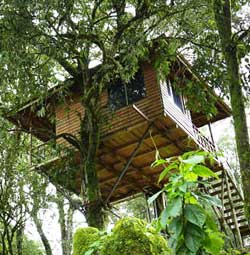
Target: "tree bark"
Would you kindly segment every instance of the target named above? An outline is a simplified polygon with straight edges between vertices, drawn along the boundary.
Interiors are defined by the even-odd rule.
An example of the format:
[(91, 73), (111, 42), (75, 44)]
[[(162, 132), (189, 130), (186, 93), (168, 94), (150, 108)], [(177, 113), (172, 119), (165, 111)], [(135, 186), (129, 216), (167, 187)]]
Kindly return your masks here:
[(59, 221), (61, 233), (61, 240), (62, 254), (65, 255), (69, 255), (71, 254), (72, 246), (72, 235), (73, 229), (72, 231), (73, 225), (73, 214), (74, 210), (71, 205), (70, 203), (68, 208), (67, 213), (65, 213), (64, 202), (64, 197), (58, 190), (57, 192), (57, 197), (56, 201), (58, 209), (59, 215)]
[(248, 219), (250, 219), (250, 151), (249, 138), (246, 117), (244, 100), (244, 96), (242, 90), (240, 74), (239, 69), (240, 64), (237, 52), (237, 43), (234, 39), (232, 35), (231, 8), (231, 4), (230, 0), (214, 0), (214, 10), (215, 20), (217, 25), (220, 38), (221, 42), (222, 50), (225, 58), (228, 78), (228, 85), (230, 96), (232, 112), (234, 122), (235, 138), (236, 136), (237, 153), (239, 158), (241, 175), (242, 180), (245, 204), (245, 213)]
[(66, 223), (67, 231), (67, 238), (68, 244), (67, 242), (67, 246), (66, 250), (67, 248), (66, 254), (71, 255), (72, 246), (73, 242), (73, 219), (74, 209), (70, 203), (67, 215)]
[(85, 214), (88, 225), (100, 229), (105, 229), (105, 217), (104, 206), (102, 201), (96, 167), (96, 154), (99, 146), (100, 132), (100, 121), (98, 96), (93, 96), (88, 104), (89, 105), (84, 104), (85, 110), (85, 114), (81, 124), (81, 139), (83, 147), (81, 159), (83, 183), (82, 190), (83, 196), (85, 199)]
[(46, 255), (53, 255), (51, 247), (49, 242), (43, 230), (41, 221), (40, 220), (36, 214), (37, 213), (33, 213), (32, 216), (34, 222), (36, 226), (38, 232), (40, 236), (42, 242), (45, 249)]
[(64, 202), (64, 197), (59, 193), (61, 192), (57, 191), (56, 201), (58, 209), (59, 217), (59, 222), (61, 234), (61, 240), (62, 254), (64, 255), (68, 255), (67, 252), (67, 233), (65, 219)]
[(23, 244), (22, 246), (23, 242), (24, 228), (25, 227), (21, 227), (21, 228), (17, 230), (16, 235), (17, 252), (17, 255), (22, 255), (23, 251)]

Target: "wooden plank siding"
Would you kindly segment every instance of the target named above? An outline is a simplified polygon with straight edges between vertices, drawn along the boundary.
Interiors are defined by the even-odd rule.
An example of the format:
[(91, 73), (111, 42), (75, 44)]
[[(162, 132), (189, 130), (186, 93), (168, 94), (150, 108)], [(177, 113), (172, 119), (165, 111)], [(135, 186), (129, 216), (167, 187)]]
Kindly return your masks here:
[[(104, 107), (103, 112), (103, 117), (106, 121), (102, 128), (101, 133), (102, 137), (112, 134), (120, 130), (132, 127), (139, 124), (144, 120), (142, 116), (133, 108), (133, 105), (129, 105), (121, 108), (114, 112), (110, 112), (107, 106), (108, 102), (108, 95), (106, 90), (101, 97), (101, 105)], [(74, 95), (71, 97), (66, 99), (64, 104), (56, 106), (56, 135), (59, 135), (63, 133), (69, 133), (74, 135), (79, 136), (80, 124), (80, 119), (79, 117), (83, 118), (84, 114), (84, 109), (80, 102), (80, 96)], [(144, 64), (142, 68), (143, 73), (144, 77), (144, 81), (146, 90), (146, 97), (134, 103), (149, 119), (154, 119), (159, 116), (163, 114), (163, 110), (160, 91), (158, 86), (156, 74), (151, 65), (149, 64)], [(65, 145), (68, 143), (64, 139), (60, 138), (57, 143)]]
[[(110, 201), (117, 201), (139, 192), (159, 189), (161, 185), (157, 183), (158, 175), (162, 171), (161, 167), (154, 168), (150, 167), (155, 158), (156, 149), (162, 158), (166, 158), (182, 154), (184, 152), (200, 148), (204, 148), (205, 150), (214, 151), (214, 146), (206, 137), (205, 139), (193, 125), (189, 111), (183, 113), (167, 94), (167, 87), (162, 84), (159, 85), (155, 72), (150, 64), (143, 64), (142, 69), (146, 91), (146, 97), (134, 103), (138, 110), (131, 105), (126, 106), (112, 113), (108, 109), (108, 94), (106, 90), (101, 97), (101, 104), (104, 110), (102, 116), (108, 121), (102, 126), (100, 145), (98, 150), (96, 159), (97, 163), (96, 168), (102, 196), (104, 201), (108, 197), (110, 192), (122, 170), (128, 161), (133, 151), (136, 147), (142, 135), (147, 129), (150, 121), (152, 125), (126, 172)], [(67, 104), (56, 106), (56, 129), (57, 135), (64, 133), (68, 133), (79, 136), (80, 122), (79, 116), (84, 117), (84, 110), (81, 105), (79, 96), (74, 95), (70, 98), (66, 99)], [(68, 171), (68, 178), (72, 180), (72, 184), (67, 188), (79, 194), (81, 181), (79, 168), (79, 154), (75, 152), (75, 155), (71, 158), (73, 171)], [(59, 144), (68, 145), (66, 141), (59, 139)], [(62, 180), (58, 184), (65, 185), (64, 178)], [(57, 158), (57, 164), (62, 160)], [(62, 169), (67, 169), (67, 167), (59, 167)], [(48, 170), (52, 173), (53, 169)]]

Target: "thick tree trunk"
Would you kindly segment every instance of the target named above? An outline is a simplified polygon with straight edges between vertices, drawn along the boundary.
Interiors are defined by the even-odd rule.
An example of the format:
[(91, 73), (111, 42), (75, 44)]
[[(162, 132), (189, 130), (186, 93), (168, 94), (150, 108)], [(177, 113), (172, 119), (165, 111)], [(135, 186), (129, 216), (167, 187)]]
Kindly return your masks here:
[(102, 201), (96, 167), (96, 154), (98, 149), (100, 136), (100, 119), (98, 107), (99, 102), (97, 97), (95, 98), (93, 97), (87, 106), (85, 104), (85, 113), (81, 128), (81, 140), (83, 145), (82, 158), (82, 176), (84, 183), (82, 190), (85, 202), (85, 214), (88, 225), (100, 229), (104, 229), (105, 225), (105, 217), (104, 206)]
[(231, 18), (231, 4), (230, 0), (214, 0), (214, 10), (215, 18), (221, 40), (222, 50), (225, 57), (226, 64), (227, 68), (228, 80), (228, 86), (230, 95), (232, 112), (234, 123), (235, 136), (236, 136), (237, 153), (239, 158), (241, 174), (245, 203), (245, 210), (246, 216), (250, 219), (250, 150), (248, 131), (247, 126), (245, 109), (244, 102), (244, 98), (242, 90), (239, 68), (239, 61), (237, 53), (237, 43), (233, 39), (232, 35)]

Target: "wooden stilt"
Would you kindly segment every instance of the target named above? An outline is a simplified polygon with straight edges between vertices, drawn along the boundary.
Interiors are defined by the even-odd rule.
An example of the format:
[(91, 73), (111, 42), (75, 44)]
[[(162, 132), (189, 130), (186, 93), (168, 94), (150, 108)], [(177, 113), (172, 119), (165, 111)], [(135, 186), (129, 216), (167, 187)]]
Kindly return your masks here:
[(243, 244), (241, 235), (237, 219), (236, 213), (233, 202), (232, 201), (232, 196), (230, 187), (228, 179), (227, 173), (224, 173), (225, 177), (226, 185), (229, 199), (229, 203), (232, 211), (233, 220), (235, 225), (235, 229), (237, 237), (239, 244), (239, 248), (243, 249)]

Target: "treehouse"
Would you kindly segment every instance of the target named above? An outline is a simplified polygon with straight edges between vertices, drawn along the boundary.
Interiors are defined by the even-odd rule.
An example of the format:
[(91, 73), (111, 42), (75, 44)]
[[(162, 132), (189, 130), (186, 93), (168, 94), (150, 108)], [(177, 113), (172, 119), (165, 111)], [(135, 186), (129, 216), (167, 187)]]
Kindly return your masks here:
[[(103, 123), (101, 131), (101, 139), (97, 157), (97, 169), (100, 187), (103, 200), (108, 203), (124, 199), (141, 192), (150, 193), (157, 191), (160, 187), (157, 181), (161, 169), (150, 167), (155, 158), (156, 149), (162, 158), (166, 158), (183, 153), (187, 151), (200, 149), (216, 153), (217, 148), (213, 141), (202, 134), (198, 128), (230, 116), (230, 109), (211, 89), (194, 74), (190, 66), (183, 58), (179, 57), (171, 66), (170, 74), (159, 82), (156, 73), (151, 63), (147, 62), (142, 63), (134, 78), (129, 84), (125, 84), (119, 80), (102, 93), (101, 102), (103, 109)], [(64, 95), (60, 88), (53, 90), (43, 103), (35, 101), (29, 103), (16, 113), (8, 115), (8, 119), (36, 137), (44, 143), (32, 149), (31, 160), (33, 167), (49, 176), (52, 182), (57, 183), (78, 194), (81, 190), (81, 179), (79, 167), (79, 153), (62, 137), (65, 133), (79, 136), (80, 124), (80, 119), (84, 114), (84, 109), (80, 103), (79, 84), (69, 85), (63, 101), (59, 99), (59, 95)], [(211, 188), (207, 192), (222, 199), (223, 203), (222, 209), (216, 212), (221, 220), (229, 226), (238, 239), (250, 233), (247, 222), (243, 214), (243, 199), (232, 175), (219, 160), (213, 170), (223, 177), (219, 180), (211, 180)], [(179, 86), (187, 86), (188, 82), (176, 83), (176, 77), (180, 77), (182, 81), (190, 81), (198, 83), (206, 93), (214, 98), (217, 112), (209, 121), (203, 112), (189, 110), (185, 105), (190, 98), (177, 92)], [(59, 154), (50, 150), (46, 150), (46, 145), (54, 141), (53, 137), (61, 137), (55, 141), (61, 149)], [(193, 98), (199, 109), (202, 103), (199, 97)], [(71, 165), (66, 165), (65, 160), (71, 158)], [(71, 149), (70, 155), (61, 151)], [(43, 107), (43, 114), (37, 114), (41, 107)], [(46, 153), (42, 153), (43, 149)]]

